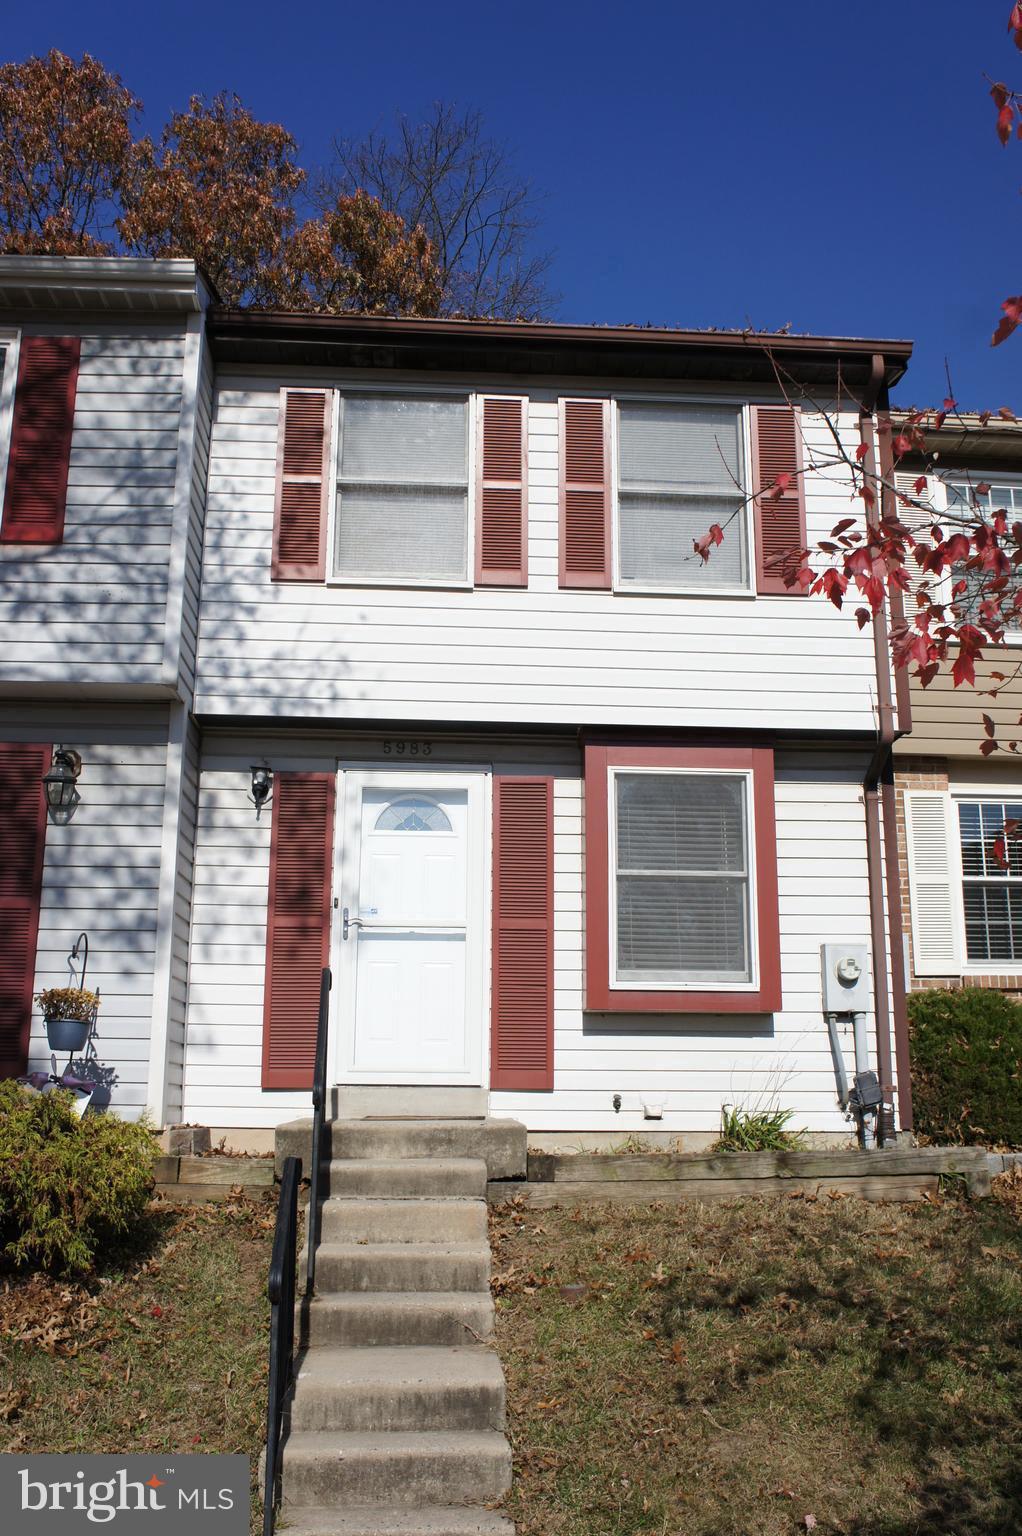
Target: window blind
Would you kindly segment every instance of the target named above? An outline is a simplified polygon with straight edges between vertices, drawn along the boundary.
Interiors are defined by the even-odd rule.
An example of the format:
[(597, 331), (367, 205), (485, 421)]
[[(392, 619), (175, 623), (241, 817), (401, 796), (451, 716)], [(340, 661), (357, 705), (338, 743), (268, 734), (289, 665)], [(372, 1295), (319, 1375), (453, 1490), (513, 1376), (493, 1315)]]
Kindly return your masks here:
[(692, 544), (715, 523), (724, 525), (742, 503), (741, 411), (737, 408), (652, 402), (621, 402), (619, 408), (619, 579), (624, 584), (708, 590), (747, 584), (746, 516), (740, 512), (727, 527), (723, 544), (715, 548), (705, 565), (695, 553)]
[(342, 400), (334, 572), (346, 576), (465, 580), (468, 573), (468, 525), (467, 402), (463, 399), (396, 398), (383, 396), (348, 396)]
[[(958, 811), (963, 881), (963, 900), (967, 961), (1016, 962), (1022, 959), (1022, 847), (1016, 839), (1004, 836), (1005, 822), (1015, 822), (1022, 828), (1022, 803), (982, 802), (958, 802)], [(1007, 866), (998, 859), (994, 844), (1003, 837), (1005, 842), (1001, 852)]]
[(742, 775), (677, 773), (620, 773), (615, 776), (617, 969), (620, 981), (689, 983), (751, 980), (746, 779)]

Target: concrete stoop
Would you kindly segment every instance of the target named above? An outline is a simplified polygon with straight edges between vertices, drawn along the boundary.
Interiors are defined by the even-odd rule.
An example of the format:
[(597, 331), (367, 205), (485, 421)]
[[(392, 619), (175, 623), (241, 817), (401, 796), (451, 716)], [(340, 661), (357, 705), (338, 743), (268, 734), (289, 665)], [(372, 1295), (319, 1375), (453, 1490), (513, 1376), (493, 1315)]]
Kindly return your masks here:
[[(373, 1119), (333, 1121), (316, 1272), (316, 1294), (299, 1305), (300, 1350), (288, 1437), (282, 1454), (282, 1525), (291, 1536), (513, 1536), (514, 1526), (494, 1508), (511, 1485), (511, 1455), (506, 1437), (504, 1373), (490, 1343), (493, 1323), (485, 1201), (487, 1178), (524, 1175), (527, 1132), (516, 1121)], [(278, 1157), (305, 1150), (309, 1129), (301, 1121), (278, 1132)]]

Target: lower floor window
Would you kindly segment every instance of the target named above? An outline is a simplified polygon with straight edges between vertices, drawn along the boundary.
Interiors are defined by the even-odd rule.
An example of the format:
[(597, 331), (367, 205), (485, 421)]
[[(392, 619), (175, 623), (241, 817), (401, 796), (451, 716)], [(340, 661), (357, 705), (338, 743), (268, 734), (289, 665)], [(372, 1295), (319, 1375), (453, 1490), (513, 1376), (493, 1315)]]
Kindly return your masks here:
[(585, 1007), (590, 1013), (640, 1014), (769, 1014), (781, 1007), (781, 993), (773, 753), (769, 748), (724, 744), (709, 746), (647, 742), (585, 744)]
[(1022, 833), (1022, 802), (984, 801), (958, 801), (958, 819), (961, 853), (966, 960), (970, 963), (1022, 961), (1022, 845), (1015, 832)]
[(663, 986), (751, 982), (749, 902), (747, 777), (742, 774), (616, 771), (614, 796), (616, 975), (619, 983)]

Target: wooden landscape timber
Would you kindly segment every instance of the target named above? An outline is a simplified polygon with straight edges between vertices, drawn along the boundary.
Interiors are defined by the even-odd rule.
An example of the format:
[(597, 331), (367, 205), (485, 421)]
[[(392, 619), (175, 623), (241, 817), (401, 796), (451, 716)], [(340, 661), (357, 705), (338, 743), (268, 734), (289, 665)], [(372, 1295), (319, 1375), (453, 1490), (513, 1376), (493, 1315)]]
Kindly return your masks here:
[(856, 1150), (686, 1154), (653, 1153), (618, 1156), (529, 1152), (527, 1181), (492, 1181), (487, 1195), (493, 1203), (519, 1196), (535, 1207), (594, 1202), (635, 1204), (785, 1195), (853, 1194), (869, 1200), (913, 1201), (937, 1195), (943, 1179), (960, 1180), (971, 1198), (989, 1194), (991, 1175), (987, 1150), (972, 1148), (898, 1148), (867, 1152)]
[(272, 1158), (161, 1155), (155, 1163), (155, 1192), (171, 1202), (202, 1202), (227, 1200), (233, 1188), (240, 1186), (247, 1195), (256, 1196), (272, 1188), (274, 1167)]

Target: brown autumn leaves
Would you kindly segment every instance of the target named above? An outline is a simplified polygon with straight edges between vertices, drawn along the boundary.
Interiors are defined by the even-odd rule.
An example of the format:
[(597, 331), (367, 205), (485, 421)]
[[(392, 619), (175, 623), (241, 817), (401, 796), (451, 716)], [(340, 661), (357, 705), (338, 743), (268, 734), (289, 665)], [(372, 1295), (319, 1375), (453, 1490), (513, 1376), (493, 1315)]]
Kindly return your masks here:
[(297, 212), (307, 173), (297, 164), (297, 142), (281, 125), (257, 121), (235, 96), (192, 97), (187, 110), (174, 114), (157, 140), (136, 134), (142, 104), (119, 78), (87, 54), (78, 62), (53, 49), (48, 55), (0, 67), (0, 251), (17, 254), (187, 256), (198, 262), (225, 303), (326, 312), (429, 315), (437, 312), (441, 294), (441, 274), (430, 239), (363, 190), (338, 195), (332, 206), (304, 219)]

